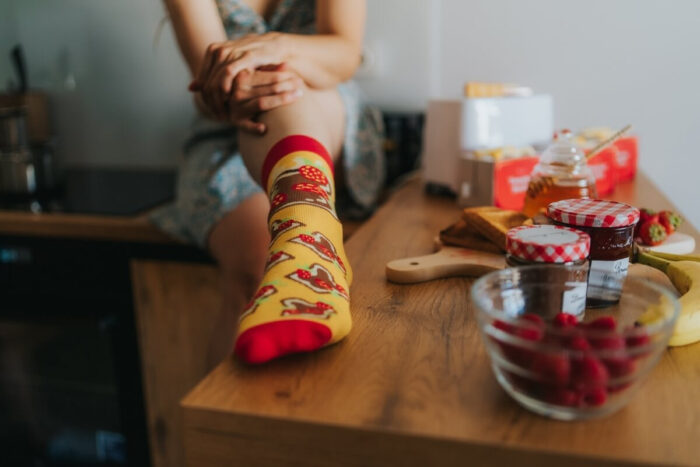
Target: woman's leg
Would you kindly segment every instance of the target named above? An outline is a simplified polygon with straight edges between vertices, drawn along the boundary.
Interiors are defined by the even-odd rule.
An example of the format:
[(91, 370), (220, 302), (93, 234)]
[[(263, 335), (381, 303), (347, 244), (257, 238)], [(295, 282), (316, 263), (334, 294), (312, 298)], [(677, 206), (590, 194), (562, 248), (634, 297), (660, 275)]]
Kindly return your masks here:
[(264, 159), (273, 145), (285, 137), (291, 135), (300, 134), (312, 137), (321, 143), (336, 161), (340, 155), (344, 136), (344, 107), (339, 93), (335, 90), (320, 91), (306, 89), (303, 97), (294, 103), (286, 106), (280, 107), (265, 113), (261, 116), (260, 121), (267, 125), (267, 132), (261, 136), (239, 131), (239, 142), (241, 154), (252, 177), (259, 183)]
[[(254, 294), (263, 276), (263, 269), (270, 241), (267, 219), (270, 204), (266, 195), (261, 193), (248, 198), (225, 216), (213, 229), (209, 238), (209, 249), (220, 266), (222, 279), (223, 307), (221, 317), (215, 328), (209, 355), (212, 363), (218, 362), (230, 352), (238, 318), (246, 305)], [(344, 111), (342, 102), (337, 92), (333, 91), (307, 91), (305, 96), (296, 103), (267, 112), (261, 119), (269, 128), (264, 136), (251, 135), (241, 132), (239, 136), (240, 150), (252, 176), (259, 184), (262, 164), (266, 154), (277, 141), (291, 134), (305, 134), (313, 136), (329, 149), (334, 159), (338, 158), (342, 147), (344, 123)]]
[(264, 193), (258, 193), (246, 199), (223, 217), (212, 229), (208, 243), (209, 250), (218, 263), (221, 275), (222, 309), (211, 339), (208, 354), (208, 362), (213, 365), (219, 362), (231, 352), (238, 317), (247, 303), (255, 292), (261, 280), (270, 237), (267, 225), (267, 214), (269, 210), (269, 203)]

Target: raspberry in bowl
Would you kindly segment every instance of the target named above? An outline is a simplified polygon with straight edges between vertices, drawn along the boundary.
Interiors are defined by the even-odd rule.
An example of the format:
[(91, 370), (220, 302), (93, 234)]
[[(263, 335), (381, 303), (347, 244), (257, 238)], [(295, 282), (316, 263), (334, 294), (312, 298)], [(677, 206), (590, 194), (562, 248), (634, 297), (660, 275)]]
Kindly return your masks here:
[[(603, 416), (612, 413), (626, 405), (662, 355), (671, 336), (680, 307), (673, 291), (660, 285), (631, 277), (626, 280), (618, 303), (607, 308), (588, 310), (582, 319), (567, 313), (556, 312), (544, 304), (556, 302), (565, 289), (566, 283), (551, 280), (553, 269), (561, 266), (539, 265), (506, 269), (488, 274), (476, 281), (471, 290), (471, 298), (476, 307), (479, 328), (496, 378), (505, 391), (524, 407), (538, 414), (561, 420), (577, 420)], [(651, 324), (643, 325), (645, 313), (653, 313), (656, 318)]]

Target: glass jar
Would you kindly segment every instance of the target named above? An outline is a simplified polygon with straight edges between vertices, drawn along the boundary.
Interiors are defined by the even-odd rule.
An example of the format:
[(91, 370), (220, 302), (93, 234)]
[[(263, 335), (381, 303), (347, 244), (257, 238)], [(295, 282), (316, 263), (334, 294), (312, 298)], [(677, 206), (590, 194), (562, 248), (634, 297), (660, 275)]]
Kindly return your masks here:
[(612, 201), (579, 199), (557, 201), (548, 206), (548, 216), (558, 225), (572, 227), (587, 233), (591, 238), (590, 257), (590, 269), (588, 281), (587, 307), (601, 307), (616, 304), (619, 300), (623, 284), (626, 277), (633, 245), (634, 228), (639, 220), (640, 213), (638, 209), (626, 204)]
[(574, 143), (573, 136), (570, 130), (564, 130), (555, 134), (553, 143), (543, 152), (538, 163), (533, 170), (526, 194), (523, 213), (530, 217), (545, 212), (548, 205), (553, 202), (564, 199), (581, 198), (596, 198), (597, 194), (594, 176), (588, 165), (584, 151)]
[[(588, 258), (591, 241), (589, 235), (579, 230), (555, 225), (534, 225), (517, 227), (508, 231), (506, 236), (507, 264), (514, 267), (541, 264), (549, 264), (553, 267), (541, 269), (541, 280), (543, 284), (555, 282), (561, 283), (565, 286), (559, 300), (543, 300), (539, 307), (545, 315), (551, 318), (561, 312), (571, 314), (580, 319), (583, 315), (586, 303), (588, 268)], [(537, 296), (530, 300), (538, 300)]]

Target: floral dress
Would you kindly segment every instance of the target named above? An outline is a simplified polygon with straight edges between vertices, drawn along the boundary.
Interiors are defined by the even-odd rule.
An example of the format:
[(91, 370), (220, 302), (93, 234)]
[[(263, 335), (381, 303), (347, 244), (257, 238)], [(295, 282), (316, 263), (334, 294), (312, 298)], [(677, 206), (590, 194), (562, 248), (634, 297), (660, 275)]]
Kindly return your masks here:
[[(237, 148), (236, 128), (204, 120), (198, 117), (192, 136), (186, 143), (180, 160), (175, 202), (157, 210), (150, 216), (153, 222), (168, 233), (183, 240), (205, 247), (211, 229), (227, 213), (248, 197), (263, 190), (249, 175)], [(348, 81), (337, 86), (345, 108), (345, 130), (342, 157), (342, 173), (346, 196), (342, 205), (357, 214), (372, 211), (384, 181), (383, 128), (380, 112), (362, 101), (360, 90), (354, 82)], [(233, 39), (249, 34), (260, 34), (270, 31), (310, 34), (315, 33), (315, 0), (281, 0), (268, 22), (241, 0), (216, 0), (219, 12), (229, 39)]]

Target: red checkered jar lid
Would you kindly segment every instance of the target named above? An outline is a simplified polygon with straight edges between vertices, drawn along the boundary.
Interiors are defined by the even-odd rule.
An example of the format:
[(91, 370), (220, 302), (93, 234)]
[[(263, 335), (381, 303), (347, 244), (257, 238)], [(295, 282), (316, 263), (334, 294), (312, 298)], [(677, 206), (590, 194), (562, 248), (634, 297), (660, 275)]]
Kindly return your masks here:
[(551, 203), (548, 207), (548, 217), (558, 222), (569, 225), (602, 228), (623, 227), (636, 224), (640, 217), (640, 211), (634, 207), (620, 202), (590, 199), (569, 199)]
[(587, 258), (590, 250), (590, 236), (582, 231), (567, 227), (550, 225), (533, 225), (513, 228), (506, 233), (506, 249), (509, 254), (525, 261), (544, 263), (567, 263), (579, 261)]

